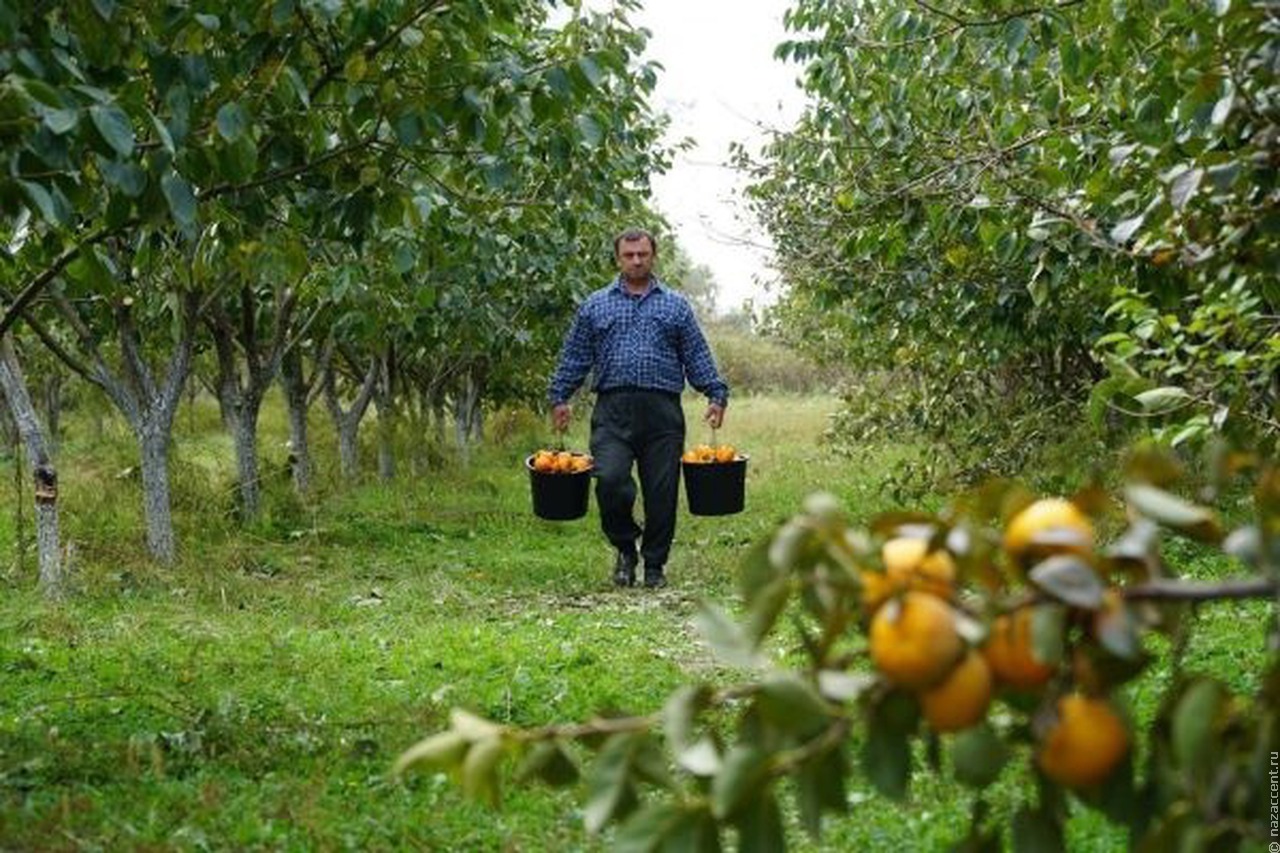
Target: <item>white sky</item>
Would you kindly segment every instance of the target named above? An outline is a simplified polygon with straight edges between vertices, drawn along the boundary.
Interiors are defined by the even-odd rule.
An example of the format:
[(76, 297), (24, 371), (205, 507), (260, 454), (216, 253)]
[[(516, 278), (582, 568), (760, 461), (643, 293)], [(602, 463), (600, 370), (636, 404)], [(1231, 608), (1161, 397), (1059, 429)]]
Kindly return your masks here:
[(697, 145), (679, 155), (669, 173), (654, 179), (655, 205), (672, 222), (678, 240), (695, 261), (710, 268), (717, 285), (717, 308), (722, 312), (733, 310), (750, 298), (758, 307), (776, 299), (765, 287), (775, 277), (769, 265), (768, 238), (756, 224), (739, 192), (746, 181), (728, 166), (730, 142), (738, 141), (756, 152), (770, 131), (786, 129), (799, 117), (805, 98), (795, 82), (802, 66), (773, 59), (773, 48), (787, 37), (781, 19), (791, 0), (645, 0), (645, 8), (633, 16), (633, 22), (652, 31), (646, 55), (663, 65), (653, 103), (672, 117), (671, 139), (692, 138)]

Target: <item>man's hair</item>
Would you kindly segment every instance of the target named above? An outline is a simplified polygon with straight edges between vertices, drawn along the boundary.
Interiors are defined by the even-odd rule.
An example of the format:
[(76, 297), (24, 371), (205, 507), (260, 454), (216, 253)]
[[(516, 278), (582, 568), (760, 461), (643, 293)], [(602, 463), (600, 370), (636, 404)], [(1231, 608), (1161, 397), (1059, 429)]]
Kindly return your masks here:
[(645, 229), (639, 228), (629, 228), (624, 230), (615, 237), (614, 242), (614, 251), (616, 257), (620, 249), (620, 244), (624, 241), (630, 242), (642, 239), (647, 239), (655, 257), (658, 253), (658, 247), (657, 240), (651, 232)]

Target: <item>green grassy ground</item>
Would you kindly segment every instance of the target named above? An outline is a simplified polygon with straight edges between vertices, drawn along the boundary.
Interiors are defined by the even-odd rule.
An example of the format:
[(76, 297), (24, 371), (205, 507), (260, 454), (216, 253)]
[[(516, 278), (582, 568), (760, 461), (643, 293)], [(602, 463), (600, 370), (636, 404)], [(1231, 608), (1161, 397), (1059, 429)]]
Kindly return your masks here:
[[(231, 452), (210, 409), (183, 413), (175, 462), (175, 503), (183, 558), (177, 566), (160, 570), (141, 557), (138, 488), (127, 440), (114, 432), (93, 443), (71, 439), (61, 459), (65, 534), (74, 549), (76, 595), (63, 605), (46, 605), (33, 590), (34, 557), (14, 561), (15, 515), (0, 518), (0, 554), (8, 567), (0, 581), (0, 850), (604, 850), (610, 844), (581, 830), (580, 793), (507, 786), (505, 807), (496, 813), (467, 802), (447, 779), (421, 774), (393, 781), (387, 771), (397, 754), (421, 736), (439, 728), (454, 705), (518, 726), (581, 719), (602, 708), (648, 713), (688, 678), (730, 681), (690, 626), (696, 601), (704, 598), (734, 606), (734, 567), (747, 545), (766, 535), (816, 487), (838, 494), (860, 519), (890, 508), (875, 486), (902, 448), (888, 449), (855, 467), (818, 445), (831, 400), (775, 398), (738, 400), (717, 439), (750, 452), (747, 511), (730, 517), (698, 518), (682, 513), (666, 591), (616, 590), (607, 581), (610, 557), (591, 514), (580, 522), (550, 523), (533, 518), (521, 457), (548, 437), (540, 423), (515, 418), (504, 425), (505, 443), (481, 449), (470, 464), (343, 490), (322, 479), (323, 499), (308, 507), (291, 498), (281, 469), (282, 435), (277, 411), (263, 427), (268, 506), (262, 523), (240, 531), (231, 518)], [(889, 804), (856, 778), (850, 785), (851, 813), (818, 843), (796, 837), (801, 851), (938, 849), (964, 832), (973, 796), (945, 780), (918, 775), (908, 803)], [(1263, 618), (1248, 604), (1205, 615), (1192, 662), (1221, 673), (1225, 664), (1248, 689), (1261, 656)], [(1114, 849), (1124, 835), (1084, 812), (1070, 828), (1077, 849)], [(1011, 809), (1025, 781), (1009, 771), (996, 807)], [(1148, 678), (1131, 695), (1138, 714), (1148, 713), (1157, 682)], [(690, 443), (711, 439), (690, 405)], [(323, 463), (331, 439), (317, 423), (317, 452)], [(569, 444), (585, 447), (585, 427), (579, 424)]]

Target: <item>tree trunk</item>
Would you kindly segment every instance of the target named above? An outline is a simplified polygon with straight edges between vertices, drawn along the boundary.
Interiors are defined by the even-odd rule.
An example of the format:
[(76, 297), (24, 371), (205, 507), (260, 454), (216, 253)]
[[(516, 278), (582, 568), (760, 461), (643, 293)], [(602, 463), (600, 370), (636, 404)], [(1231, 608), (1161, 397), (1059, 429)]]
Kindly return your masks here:
[(261, 400), (248, 396), (241, 401), (240, 411), (235, 423), (233, 438), (236, 454), (242, 518), (248, 520), (257, 518), (261, 509), (261, 489), (257, 440), (257, 430), (261, 404)]
[(395, 479), (396, 471), (394, 444), (397, 415), (395, 403), (395, 394), (394, 349), (389, 345), (383, 361), (380, 380), (376, 386), (375, 397), (378, 419), (377, 429), (378, 447), (378, 467), (380, 479), (385, 482)]
[(371, 401), (380, 370), (379, 360), (375, 358), (371, 361), (355, 399), (348, 410), (343, 410), (337, 389), (337, 368), (331, 361), (327, 366), (323, 380), (324, 399), (338, 435), (341, 474), (344, 481), (352, 482), (358, 473), (358, 429)]
[(353, 482), (358, 472), (358, 422), (347, 419), (343, 419), (337, 426), (340, 460), (340, 473), (343, 480), (347, 482)]
[(438, 385), (432, 389), (432, 401), (431, 408), (433, 415), (435, 445), (443, 453), (446, 443), (447, 400), (443, 387)]
[(477, 437), (477, 412), (480, 400), (480, 384), (476, 376), (476, 369), (474, 368), (465, 372), (462, 378), (461, 387), (454, 401), (455, 440), (464, 463), (469, 461), (471, 449)]
[(176, 556), (176, 544), (172, 520), (171, 495), (168, 466), (169, 432), (155, 424), (148, 424), (134, 432), (139, 445), (147, 546), (152, 557), (166, 564), (171, 564)]
[(41, 398), (50, 454), (54, 456), (58, 455), (61, 435), (61, 418), (64, 377), (60, 370), (53, 369), (45, 378), (41, 385)]
[(281, 379), (284, 390), (289, 426), (289, 461), (292, 480), (295, 491), (299, 496), (309, 494), (312, 485), (313, 465), (309, 450), (308, 417), (310, 394), (304, 371), (303, 359), (295, 346), (283, 356), (281, 371)]
[(39, 570), (39, 585), (45, 596), (52, 599), (61, 598), (65, 592), (65, 581), (60, 550), (56, 471), (49, 457), (48, 449), (10, 336), (0, 337), (0, 383), (18, 432), (25, 444), (34, 479), (35, 515)]

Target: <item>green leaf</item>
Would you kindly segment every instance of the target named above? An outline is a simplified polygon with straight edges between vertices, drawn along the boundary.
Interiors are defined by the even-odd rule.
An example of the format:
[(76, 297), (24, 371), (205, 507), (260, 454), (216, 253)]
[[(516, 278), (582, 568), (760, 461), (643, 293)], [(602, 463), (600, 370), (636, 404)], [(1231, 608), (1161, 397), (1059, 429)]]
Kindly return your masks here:
[(484, 802), (491, 806), (496, 806), (499, 798), (499, 791), (497, 770), (499, 762), (505, 753), (505, 743), (501, 736), (493, 736), (474, 743), (467, 752), (461, 771), (461, 786), (464, 793), (471, 798)]
[(1141, 404), (1144, 410), (1149, 413), (1163, 413), (1177, 408), (1193, 399), (1189, 393), (1182, 388), (1175, 386), (1165, 386), (1138, 393), (1134, 399)]
[(821, 818), (824, 812), (830, 811), (839, 814), (847, 813), (848, 805), (845, 782), (847, 774), (847, 766), (842, 752), (837, 748), (821, 754), (801, 765), (794, 775), (797, 788), (796, 797), (802, 823), (811, 836), (817, 838), (821, 831)]
[(169, 171), (161, 179), (162, 190), (174, 219), (182, 226), (189, 226), (195, 222), (197, 205), (193, 191), (187, 181), (180, 175), (175, 172)]
[(245, 109), (237, 102), (230, 102), (225, 104), (217, 111), (216, 120), (216, 127), (220, 136), (228, 142), (235, 142), (244, 134), (249, 124), (249, 116)]
[(1181, 173), (1174, 180), (1170, 188), (1170, 203), (1175, 210), (1182, 210), (1194, 196), (1198, 189), (1205, 174), (1204, 170), (1200, 168), (1193, 168)]
[(858, 698), (877, 682), (875, 676), (865, 673), (851, 673), (839, 670), (824, 669), (819, 672), (817, 677), (820, 694), (831, 701), (840, 702), (850, 702)]
[(876, 714), (869, 721), (867, 736), (862, 753), (862, 767), (867, 777), (881, 794), (893, 800), (901, 800), (906, 796), (910, 775), (910, 745), (907, 733), (883, 722)]
[(784, 671), (771, 674), (762, 682), (757, 701), (763, 719), (778, 729), (795, 732), (803, 736), (809, 736), (827, 726), (831, 720), (827, 707), (814, 688), (796, 672)]
[(167, 153), (172, 156), (176, 151), (174, 140), (166, 124), (157, 116), (151, 115), (152, 124), (161, 143)]
[(1029, 30), (1027, 19), (1021, 15), (1009, 21), (1005, 28), (1005, 44), (1010, 52), (1017, 51), (1026, 40)]
[(424, 739), (408, 749), (397, 758), (392, 770), (393, 774), (400, 775), (408, 768), (420, 764), (436, 769), (451, 770), (460, 765), (467, 753), (469, 742), (461, 735), (451, 730), (436, 734)]
[(1221, 127), (1226, 123), (1234, 107), (1235, 101), (1235, 95), (1234, 90), (1229, 90), (1226, 94), (1215, 103), (1211, 116), (1211, 123), (1216, 127)]
[(62, 135), (75, 128), (79, 121), (80, 110), (75, 108), (49, 110), (44, 114), (43, 121), (50, 131), (56, 135)]
[(369, 69), (368, 62), (362, 52), (357, 52), (349, 58), (344, 67), (344, 75), (347, 81), (351, 83), (357, 83), (364, 79)]
[(786, 842), (781, 813), (776, 797), (766, 790), (747, 808), (743, 810), (735, 822), (739, 838), (738, 853), (778, 853), (786, 850)]
[(453, 729), (470, 741), (476, 741), (489, 738), (503, 731), (503, 726), (480, 717), (462, 709), (453, 709), (450, 714), (450, 724)]
[(147, 187), (147, 173), (137, 164), (131, 161), (119, 162), (99, 158), (98, 163), (104, 178), (108, 184), (119, 189), (128, 197), (135, 198), (141, 195)]
[(769, 783), (770, 755), (750, 744), (737, 744), (727, 753), (720, 771), (712, 781), (710, 796), (712, 814), (717, 818), (723, 820), (735, 815), (744, 805), (758, 798)]
[(758, 662), (754, 644), (740, 625), (735, 622), (719, 607), (709, 602), (701, 602), (693, 621), (699, 631), (711, 646), (714, 653), (727, 664), (742, 667), (754, 667)]
[(598, 122), (591, 115), (581, 114), (574, 120), (582, 141), (588, 148), (593, 149), (598, 148), (603, 139), (603, 132)]
[(1038, 587), (1065, 604), (1092, 610), (1097, 609), (1102, 605), (1104, 586), (1093, 568), (1078, 556), (1058, 554), (1050, 557), (1037, 564), (1029, 573), (1029, 579)]
[(89, 108), (90, 117), (95, 127), (106, 142), (123, 158), (131, 157), (135, 147), (135, 134), (129, 117), (122, 109), (113, 103), (98, 103)]
[(102, 259), (97, 246), (86, 246), (82, 245), (78, 256), (67, 268), (68, 276), (74, 280), (83, 283), (90, 289), (98, 293), (110, 293), (115, 283), (114, 278)]
[(1130, 609), (1123, 600), (1107, 602), (1106, 606), (1095, 615), (1094, 632), (1103, 648), (1123, 661), (1136, 661), (1140, 657), (1142, 649), (1138, 623)]
[(754, 597), (748, 601), (749, 607), (743, 627), (745, 635), (757, 646), (773, 629), (778, 618), (785, 609), (791, 593), (791, 586), (789, 578), (782, 576), (777, 578), (768, 586), (758, 589)]
[(1047, 603), (1034, 606), (1031, 612), (1031, 649), (1034, 659), (1043, 664), (1055, 666), (1061, 662), (1064, 654), (1064, 639), (1067, 615), (1066, 608), (1058, 604)]
[(1191, 503), (1154, 486), (1136, 482), (1126, 487), (1125, 494), (1128, 503), (1143, 516), (1192, 536), (1210, 541), (1217, 541), (1222, 535), (1215, 514), (1210, 510)]
[(1216, 727), (1219, 712), (1225, 699), (1223, 687), (1215, 681), (1206, 678), (1195, 680), (1180, 698), (1172, 716), (1171, 739), (1176, 759), (1183, 770), (1193, 773), (1200, 773), (1213, 756), (1214, 744), (1211, 737)]
[(685, 812), (679, 805), (671, 803), (656, 803), (645, 806), (633, 814), (619, 829), (614, 838), (612, 848), (617, 853), (652, 853), (661, 849), (664, 838), (676, 827)]
[(517, 779), (536, 778), (552, 787), (561, 787), (573, 784), (580, 778), (578, 768), (566, 753), (560, 743), (553, 741), (544, 741), (534, 745), (517, 770)]
[(704, 736), (676, 753), (675, 758), (678, 765), (693, 775), (701, 777), (711, 777), (719, 773), (723, 765), (717, 746), (710, 736)]
[(1110, 233), (1111, 239), (1118, 244), (1125, 244), (1129, 242), (1141, 227), (1145, 219), (1145, 214), (1138, 215), (1121, 221), (1114, 226)]
[(22, 188), (34, 209), (48, 224), (56, 226), (61, 225), (53, 199), (49, 192), (40, 184), (24, 180), (16, 181)]
[(694, 739), (696, 718), (700, 712), (708, 706), (712, 691), (705, 685), (687, 685), (680, 688), (670, 696), (663, 709), (664, 731), (669, 742), (676, 748), (684, 748), (690, 745)]
[(995, 781), (1010, 758), (1011, 752), (1005, 743), (997, 736), (988, 723), (983, 722), (955, 735), (950, 746), (952, 764), (957, 781), (975, 788), (983, 788)]
[(587, 804), (584, 811), (584, 822), (588, 832), (597, 833), (612, 819), (621, 819), (636, 809), (638, 801), (631, 778), (631, 761), (634, 744), (634, 734), (626, 733), (612, 736), (607, 742), (591, 768), (587, 781)]

